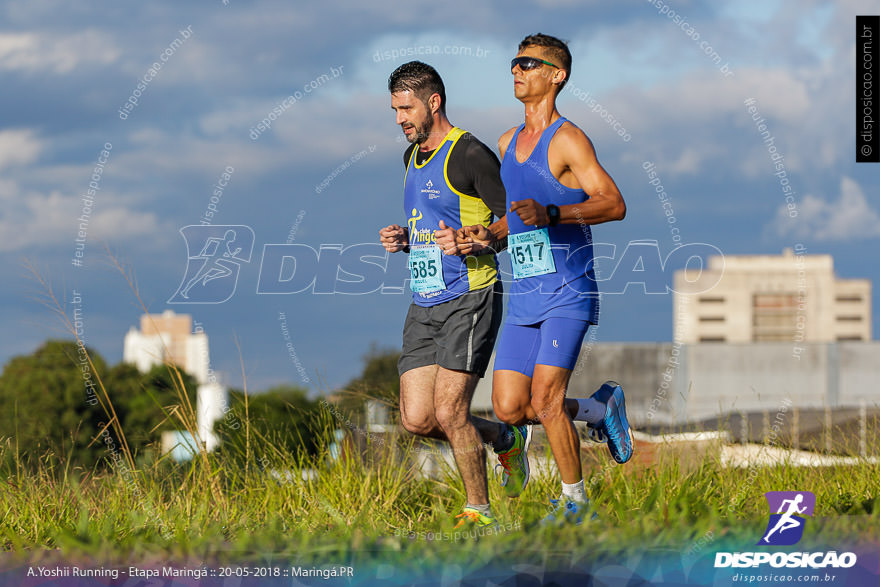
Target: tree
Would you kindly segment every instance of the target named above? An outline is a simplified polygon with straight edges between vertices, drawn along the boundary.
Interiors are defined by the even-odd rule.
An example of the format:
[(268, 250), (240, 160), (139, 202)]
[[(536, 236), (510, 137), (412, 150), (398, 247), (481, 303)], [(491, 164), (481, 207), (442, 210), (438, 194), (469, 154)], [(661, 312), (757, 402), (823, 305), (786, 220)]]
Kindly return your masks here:
[[(99, 440), (92, 442), (111, 419), (101, 404), (106, 402), (101, 387), (102, 382), (123, 429), (129, 448), (135, 453), (143, 453), (147, 446), (158, 441), (162, 430), (182, 427), (177, 419), (164, 421), (163, 406), (167, 411), (181, 402), (167, 367), (158, 366), (143, 375), (133, 366), (122, 363), (110, 368), (98, 353), (73, 341), (49, 340), (32, 354), (15, 357), (6, 364), (0, 377), (0, 437), (13, 437), (24, 460), (50, 453), (76, 464), (90, 468), (108, 457), (106, 444)], [(196, 387), (191, 377), (182, 372), (183, 383), (194, 409)], [(117, 449), (122, 448), (111, 429)]]
[(230, 411), (215, 424), (215, 431), (221, 439), (220, 452), (242, 463), (248, 457), (251, 464), (266, 467), (292, 457), (294, 461), (302, 457), (317, 454), (325, 439), (325, 419), (319, 403), (309, 399), (306, 390), (299, 387), (282, 385), (274, 387), (263, 393), (247, 395), (247, 417), (245, 413), (245, 395), (239, 391), (230, 392)]
[(359, 377), (351, 380), (344, 388), (349, 397), (343, 399), (341, 403), (346, 409), (360, 409), (368, 398), (377, 399), (397, 410), (399, 404), (400, 384), (397, 363), (401, 352), (392, 349), (378, 347), (374, 342), (363, 358), (364, 366), (362, 373)]
[[(162, 431), (184, 429), (180, 418), (170, 415), (173, 411), (186, 409), (186, 402), (180, 392), (180, 381), (166, 365), (156, 365), (146, 374), (140, 373), (132, 364), (120, 363), (109, 370), (105, 378), (105, 384), (118, 415), (128, 442), (132, 449), (141, 448), (160, 442)], [(197, 384), (191, 376), (181, 370), (180, 374), (185, 392), (193, 411), (197, 410)], [(196, 417), (194, 412), (191, 421), (195, 422)]]
[(48, 452), (77, 463), (92, 463), (99, 457), (102, 447), (99, 442), (87, 447), (99, 430), (98, 423), (107, 420), (98, 402), (98, 375), (106, 370), (106, 362), (94, 351), (86, 349), (91, 360), (91, 365), (75, 341), (49, 340), (30, 355), (16, 356), (7, 363), (0, 375), (0, 436), (13, 436), (23, 457), (38, 457)]

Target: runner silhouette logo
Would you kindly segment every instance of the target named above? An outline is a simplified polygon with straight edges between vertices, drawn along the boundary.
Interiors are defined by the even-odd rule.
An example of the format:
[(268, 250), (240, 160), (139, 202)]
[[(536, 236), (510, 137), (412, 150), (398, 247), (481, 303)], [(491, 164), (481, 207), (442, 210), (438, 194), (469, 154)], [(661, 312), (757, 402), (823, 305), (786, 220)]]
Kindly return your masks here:
[(231, 298), (237, 285), (241, 264), (250, 262), (255, 240), (254, 232), (250, 227), (242, 225), (190, 225), (179, 229), (187, 245), (187, 267), (180, 285), (172, 297), (168, 300), (169, 304), (201, 303), (210, 304), (222, 303)]
[(812, 516), (816, 499), (814, 493), (803, 491), (772, 491), (765, 494), (770, 510), (770, 515), (767, 527), (758, 545), (768, 545), (785, 546), (797, 544), (802, 537), (806, 520), (805, 516)]

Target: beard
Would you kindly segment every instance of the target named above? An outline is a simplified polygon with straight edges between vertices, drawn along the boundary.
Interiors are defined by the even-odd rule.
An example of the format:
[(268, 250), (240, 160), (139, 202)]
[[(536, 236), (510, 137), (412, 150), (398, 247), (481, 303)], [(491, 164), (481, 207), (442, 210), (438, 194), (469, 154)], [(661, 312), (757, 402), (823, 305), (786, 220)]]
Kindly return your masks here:
[(433, 128), (434, 121), (432, 117), (428, 116), (420, 123), (410, 123), (415, 131), (413, 135), (405, 134), (405, 136), (409, 143), (413, 143), (420, 144), (426, 141), (429, 137)]

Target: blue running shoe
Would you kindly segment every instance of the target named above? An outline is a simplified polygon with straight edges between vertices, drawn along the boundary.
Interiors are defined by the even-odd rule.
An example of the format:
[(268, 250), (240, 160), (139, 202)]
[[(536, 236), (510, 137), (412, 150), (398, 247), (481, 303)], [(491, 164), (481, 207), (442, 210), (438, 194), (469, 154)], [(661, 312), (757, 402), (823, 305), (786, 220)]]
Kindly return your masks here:
[[(602, 423), (594, 424), (587, 422), (587, 428), (588, 438), (592, 441), (598, 443), (607, 443), (607, 437), (604, 431), (604, 427)], [(606, 405), (613, 392), (613, 388), (618, 384), (610, 381), (602, 385), (597, 391), (592, 394), (591, 398)]]
[(607, 437), (607, 442), (610, 453), (617, 463), (622, 464), (630, 460), (633, 454), (633, 441), (632, 432), (627, 420), (624, 393), (621, 386), (613, 381), (607, 381), (594, 396), (607, 396), (605, 416), (602, 425), (603, 431)]
[(591, 424), (587, 422), (587, 432), (588, 438), (592, 441), (596, 443), (607, 443), (607, 438), (605, 435), (601, 424), (597, 425), (600, 427), (595, 427)]
[(575, 525), (580, 525), (588, 514), (591, 521), (598, 519), (598, 514), (592, 508), (589, 501), (585, 502), (577, 502), (561, 498), (559, 499), (551, 499), (550, 504), (555, 508), (541, 521), (541, 525), (547, 527), (552, 526)]
[(617, 382), (608, 380), (601, 387), (592, 394), (592, 398), (602, 403), (607, 403), (610, 398), (613, 394), (615, 388), (620, 386)]

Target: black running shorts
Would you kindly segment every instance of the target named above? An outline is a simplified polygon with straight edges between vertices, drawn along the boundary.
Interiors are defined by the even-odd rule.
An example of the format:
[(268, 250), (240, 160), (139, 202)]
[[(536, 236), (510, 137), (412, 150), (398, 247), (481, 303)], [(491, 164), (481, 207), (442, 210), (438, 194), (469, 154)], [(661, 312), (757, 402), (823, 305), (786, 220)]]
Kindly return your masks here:
[(404, 324), (402, 353), (398, 362), (398, 370), (401, 375), (410, 369), (436, 364), (447, 369), (476, 373), (481, 377), (485, 374), (502, 320), (502, 284), (497, 280), (494, 285), (471, 292), (449, 301), (428, 307), (411, 304)]

